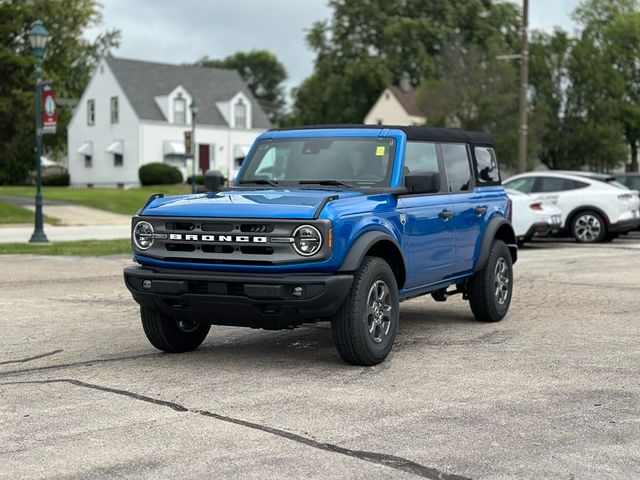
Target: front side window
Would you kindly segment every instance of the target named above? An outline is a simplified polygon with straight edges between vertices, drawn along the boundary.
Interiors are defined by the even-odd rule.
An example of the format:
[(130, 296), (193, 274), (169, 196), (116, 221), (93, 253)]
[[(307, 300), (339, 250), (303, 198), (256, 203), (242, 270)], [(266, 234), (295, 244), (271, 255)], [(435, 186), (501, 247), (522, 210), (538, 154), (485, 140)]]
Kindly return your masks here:
[(504, 187), (510, 189), (518, 191), (522, 193), (528, 194), (532, 191), (534, 183), (535, 183), (536, 177), (523, 177), (525, 178), (520, 178), (507, 181), (504, 185)]
[(247, 165), (239, 182), (248, 183), (254, 181), (269, 181), (287, 185), (340, 182), (356, 186), (389, 186), (395, 149), (394, 139), (368, 138), (309, 138), (307, 139), (287, 139), (261, 142), (254, 150), (253, 154), (245, 160)]
[(111, 123), (114, 124), (118, 123), (119, 119), (119, 111), (118, 98), (119, 97), (115, 96), (110, 98), (110, 111)]
[(246, 106), (242, 100), (238, 100), (238, 101), (235, 105), (234, 109), (235, 125), (236, 128), (247, 129), (246, 114)]
[(492, 148), (482, 147), (474, 147), (474, 153), (476, 166), (478, 184), (496, 184), (500, 182), (500, 178), (499, 169), (494, 150)]
[(95, 123), (95, 101), (94, 99), (91, 99), (87, 100), (87, 124), (90, 125), (94, 125)]
[(438, 172), (439, 170), (436, 147), (435, 143), (419, 142), (415, 142), (411, 141), (406, 143), (406, 149), (404, 167), (404, 175), (418, 171), (427, 172)]
[(460, 192), (469, 191), (471, 187), (471, 173), (467, 149), (466, 145), (460, 144), (442, 144), (442, 153), (450, 192)]
[(174, 124), (185, 125), (186, 123), (186, 102), (184, 98), (180, 97), (174, 99)]

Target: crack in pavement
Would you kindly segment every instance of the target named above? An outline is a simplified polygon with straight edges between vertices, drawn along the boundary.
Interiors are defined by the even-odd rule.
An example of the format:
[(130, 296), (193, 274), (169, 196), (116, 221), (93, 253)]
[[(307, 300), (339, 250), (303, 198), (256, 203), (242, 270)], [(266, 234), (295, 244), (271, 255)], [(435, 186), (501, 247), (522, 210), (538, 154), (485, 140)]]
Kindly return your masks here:
[(119, 395), (152, 404), (169, 408), (175, 411), (183, 413), (191, 413), (256, 430), (293, 441), (310, 447), (329, 452), (343, 455), (384, 466), (432, 480), (471, 480), (470, 478), (437, 470), (398, 456), (381, 453), (349, 449), (328, 443), (322, 443), (306, 437), (279, 429), (256, 423), (203, 410), (192, 410), (178, 403), (157, 399), (125, 390), (112, 388), (73, 379), (62, 378), (57, 379), (7, 382), (0, 383), (0, 386), (38, 384), (46, 384), (65, 383), (81, 387)]
[(97, 364), (108, 363), (120, 361), (133, 360), (149, 357), (158, 357), (166, 354), (158, 352), (160, 353), (147, 353), (127, 356), (97, 359), (93, 359), (67, 363), (63, 364), (57, 364), (38, 367), (25, 368), (21, 369), (5, 371), (0, 371), (0, 378), (18, 375), (25, 373), (31, 373), (36, 372), (86, 366), (91, 366)]
[(33, 356), (21, 359), (5, 361), (0, 362), (0, 365), (3, 365), (19, 363), (25, 363), (30, 361), (39, 359), (54, 355), (63, 352), (63, 349), (58, 349), (53, 351)]

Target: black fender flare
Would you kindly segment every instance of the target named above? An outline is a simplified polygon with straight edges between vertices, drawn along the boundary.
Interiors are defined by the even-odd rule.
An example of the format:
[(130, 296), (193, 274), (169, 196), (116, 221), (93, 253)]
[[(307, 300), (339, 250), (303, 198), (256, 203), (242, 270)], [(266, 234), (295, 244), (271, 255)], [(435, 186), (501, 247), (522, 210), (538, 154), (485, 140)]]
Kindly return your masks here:
[(496, 216), (489, 220), (488, 225), (486, 226), (476, 263), (474, 269), (476, 272), (482, 269), (486, 265), (493, 242), (497, 236), (507, 244), (512, 259), (512, 263), (515, 264), (517, 260), (517, 243), (515, 233), (511, 224), (506, 218)]
[(357, 270), (366, 254), (372, 246), (381, 241), (388, 241), (394, 244), (402, 259), (403, 267), (406, 273), (406, 260), (402, 251), (397, 241), (390, 234), (377, 230), (366, 232), (357, 238), (349, 250), (338, 270), (341, 272), (349, 272)]

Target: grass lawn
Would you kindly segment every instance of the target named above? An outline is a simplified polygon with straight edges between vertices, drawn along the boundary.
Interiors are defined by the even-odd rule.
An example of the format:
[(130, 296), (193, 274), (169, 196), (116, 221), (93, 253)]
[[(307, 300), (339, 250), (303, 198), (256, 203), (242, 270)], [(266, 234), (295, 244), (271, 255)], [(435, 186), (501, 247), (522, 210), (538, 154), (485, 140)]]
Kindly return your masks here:
[(5, 254), (29, 254), (52, 255), (102, 256), (116, 254), (125, 254), (131, 252), (131, 243), (129, 239), (119, 239), (115, 240), (93, 240), (81, 241), (55, 242), (51, 244), (45, 245), (18, 243), (8, 243), (4, 244), (0, 243), (0, 255)]
[[(0, 224), (11, 224), (34, 223), (34, 213), (27, 209), (7, 202), (0, 201)], [(59, 223), (56, 219), (52, 219), (45, 216), (44, 221), (50, 224), (55, 224)]]
[[(66, 201), (125, 215), (132, 215), (144, 205), (150, 195), (154, 193), (162, 193), (170, 195), (190, 193), (192, 186), (184, 184), (171, 185), (149, 186), (125, 190), (119, 189), (93, 188), (43, 187), (43, 197), (46, 199)], [(2, 186), (0, 190), (0, 195), (32, 197), (35, 191), (35, 187), (17, 186)]]

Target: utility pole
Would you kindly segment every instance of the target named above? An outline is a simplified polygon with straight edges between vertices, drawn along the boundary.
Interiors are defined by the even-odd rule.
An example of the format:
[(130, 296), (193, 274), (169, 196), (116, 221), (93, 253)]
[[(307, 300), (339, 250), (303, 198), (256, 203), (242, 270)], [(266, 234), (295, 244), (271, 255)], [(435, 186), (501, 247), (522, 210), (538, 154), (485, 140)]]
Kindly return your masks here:
[(519, 132), (518, 155), (517, 169), (518, 173), (524, 173), (527, 169), (527, 152), (528, 130), (528, 98), (529, 76), (529, 46), (528, 35), (529, 13), (529, 0), (523, 0), (522, 46), (520, 80), (520, 99)]

